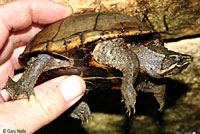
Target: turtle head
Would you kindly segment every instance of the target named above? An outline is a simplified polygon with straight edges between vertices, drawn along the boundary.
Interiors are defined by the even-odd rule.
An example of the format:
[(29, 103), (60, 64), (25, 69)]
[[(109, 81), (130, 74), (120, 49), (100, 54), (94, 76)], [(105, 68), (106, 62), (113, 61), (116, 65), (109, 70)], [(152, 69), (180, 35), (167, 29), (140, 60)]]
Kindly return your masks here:
[(160, 75), (163, 76), (174, 75), (179, 73), (184, 69), (192, 62), (193, 58), (191, 56), (183, 54), (178, 53), (171, 51), (169, 51), (171, 54), (165, 56), (161, 65)]
[(156, 78), (160, 78), (165, 77), (169, 75), (174, 75), (179, 73), (191, 63), (193, 59), (191, 56), (183, 54), (168, 50), (169, 49), (165, 48), (163, 44), (155, 43), (151, 43), (153, 44), (141, 45), (135, 52), (137, 55), (140, 65), (141, 70), (146, 73), (152, 77)]

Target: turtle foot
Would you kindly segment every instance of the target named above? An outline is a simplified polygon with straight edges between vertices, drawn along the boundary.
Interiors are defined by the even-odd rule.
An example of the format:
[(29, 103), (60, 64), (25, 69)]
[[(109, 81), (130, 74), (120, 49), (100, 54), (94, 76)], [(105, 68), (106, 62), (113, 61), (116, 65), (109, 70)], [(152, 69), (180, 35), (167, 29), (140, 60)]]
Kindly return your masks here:
[(144, 92), (154, 93), (153, 94), (158, 103), (160, 107), (158, 110), (158, 111), (162, 112), (160, 111), (164, 111), (163, 110), (165, 103), (166, 86), (163, 82), (165, 82), (161, 80), (161, 81), (156, 80), (158, 81), (156, 82), (159, 82), (159, 84), (149, 80), (146, 80), (138, 84), (136, 88), (138, 88), (136, 89)]
[(91, 118), (92, 118), (91, 112), (89, 107), (87, 103), (82, 101), (82, 103), (81, 101), (75, 109), (74, 109), (70, 115), (72, 118), (80, 119), (82, 121), (87, 121)]
[(6, 90), (7, 91), (11, 94), (10, 95), (12, 98), (14, 100), (22, 98), (27, 98), (29, 99), (31, 95), (35, 95), (33, 89), (33, 87), (29, 87), (27, 84), (23, 83), (20, 81), (16, 82), (14, 81), (9, 77), (5, 87), (4, 87)]
[(130, 87), (128, 88), (121, 88), (122, 90), (121, 91), (122, 95), (122, 99), (125, 103), (125, 107), (127, 108), (127, 112), (130, 117), (131, 113), (135, 114), (135, 109), (136, 97), (137, 95), (135, 90), (130, 84), (131, 88), (131, 90), (127, 90), (130, 89)]
[(154, 91), (154, 96), (159, 104), (160, 108), (159, 107), (158, 111), (162, 112), (165, 104), (165, 91), (161, 90), (159, 90), (164, 92), (161, 92), (155, 93)]

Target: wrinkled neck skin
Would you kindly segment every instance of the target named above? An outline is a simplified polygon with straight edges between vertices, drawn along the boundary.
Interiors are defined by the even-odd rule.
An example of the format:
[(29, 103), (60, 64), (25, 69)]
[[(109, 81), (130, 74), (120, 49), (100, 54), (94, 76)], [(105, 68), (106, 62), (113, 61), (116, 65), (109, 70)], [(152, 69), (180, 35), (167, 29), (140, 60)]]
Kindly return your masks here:
[(160, 54), (160, 56), (158, 53), (154, 52), (147, 47), (143, 45), (139, 45), (141, 46), (137, 46), (136, 48), (132, 49), (137, 56), (138, 59), (140, 64), (140, 69), (141, 69), (146, 72), (146, 73), (152, 77), (157, 78), (161, 78), (162, 76), (158, 73), (161, 71), (162, 65), (163, 59), (164, 61), (165, 56)]

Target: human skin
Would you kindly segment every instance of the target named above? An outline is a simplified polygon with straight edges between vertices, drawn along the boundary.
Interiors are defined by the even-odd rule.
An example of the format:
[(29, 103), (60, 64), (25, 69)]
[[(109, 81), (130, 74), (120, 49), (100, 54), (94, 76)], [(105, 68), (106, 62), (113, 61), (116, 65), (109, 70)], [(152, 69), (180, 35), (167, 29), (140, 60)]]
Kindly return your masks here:
[(18, 57), (24, 49), (26, 44), (30, 41), (33, 36), (46, 26), (44, 24), (49, 24), (68, 16), (72, 14), (73, 12), (70, 6), (55, 3), (49, 0), (19, 0), (0, 6), (0, 73), (0, 133), (3, 133), (3, 129), (4, 130), (12, 129), (10, 130), (22, 129), (26, 130), (26, 133), (32, 133), (36, 131), (40, 128), (49, 123), (55, 119), (75, 103), (82, 97), (84, 93), (86, 88), (85, 83), (80, 77), (76, 76), (62, 76), (48, 81), (42, 84), (35, 87), (34, 89), (36, 96), (31, 96), (29, 102), (27, 99), (23, 99), (12, 101), (11, 102), (8, 94), (3, 88), (9, 76), (15, 80), (17, 80), (21, 74), (14, 76), (14, 70), (22, 68), (21, 67), (18, 62)]

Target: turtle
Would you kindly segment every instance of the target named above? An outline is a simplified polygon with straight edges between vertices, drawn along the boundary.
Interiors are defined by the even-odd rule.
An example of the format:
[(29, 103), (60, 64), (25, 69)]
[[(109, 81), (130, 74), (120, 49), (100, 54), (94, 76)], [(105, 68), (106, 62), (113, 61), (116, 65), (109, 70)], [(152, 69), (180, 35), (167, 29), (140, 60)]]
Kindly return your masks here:
[[(191, 63), (192, 57), (185, 54), (181, 54), (177, 52), (171, 51), (164, 47), (164, 43), (159, 33), (153, 30), (145, 23), (134, 17), (123, 14), (115, 13), (87, 13), (83, 14), (73, 15), (48, 26), (37, 34), (30, 42), (24, 51), (19, 57), (19, 62), (25, 69), (25, 71), (20, 79), (16, 82), (9, 78), (5, 87), (13, 99), (28, 98), (34, 94), (33, 88), (38, 78), (42, 73), (47, 72), (46, 78), (54, 74), (56, 76), (55, 72), (60, 73), (63, 75), (78, 75), (84, 78), (91, 79), (96, 79), (100, 78), (104, 79), (121, 78), (121, 85), (120, 87), (123, 100), (129, 114), (135, 113), (135, 107), (137, 92), (139, 90), (153, 93), (160, 106), (159, 110), (162, 110), (164, 106), (165, 86), (161, 85), (157, 85), (148, 79), (149, 77), (158, 79), (179, 73)], [(72, 117), (78, 118), (82, 120), (87, 120), (91, 113), (88, 106), (85, 102), (81, 102), (72, 113)]]

